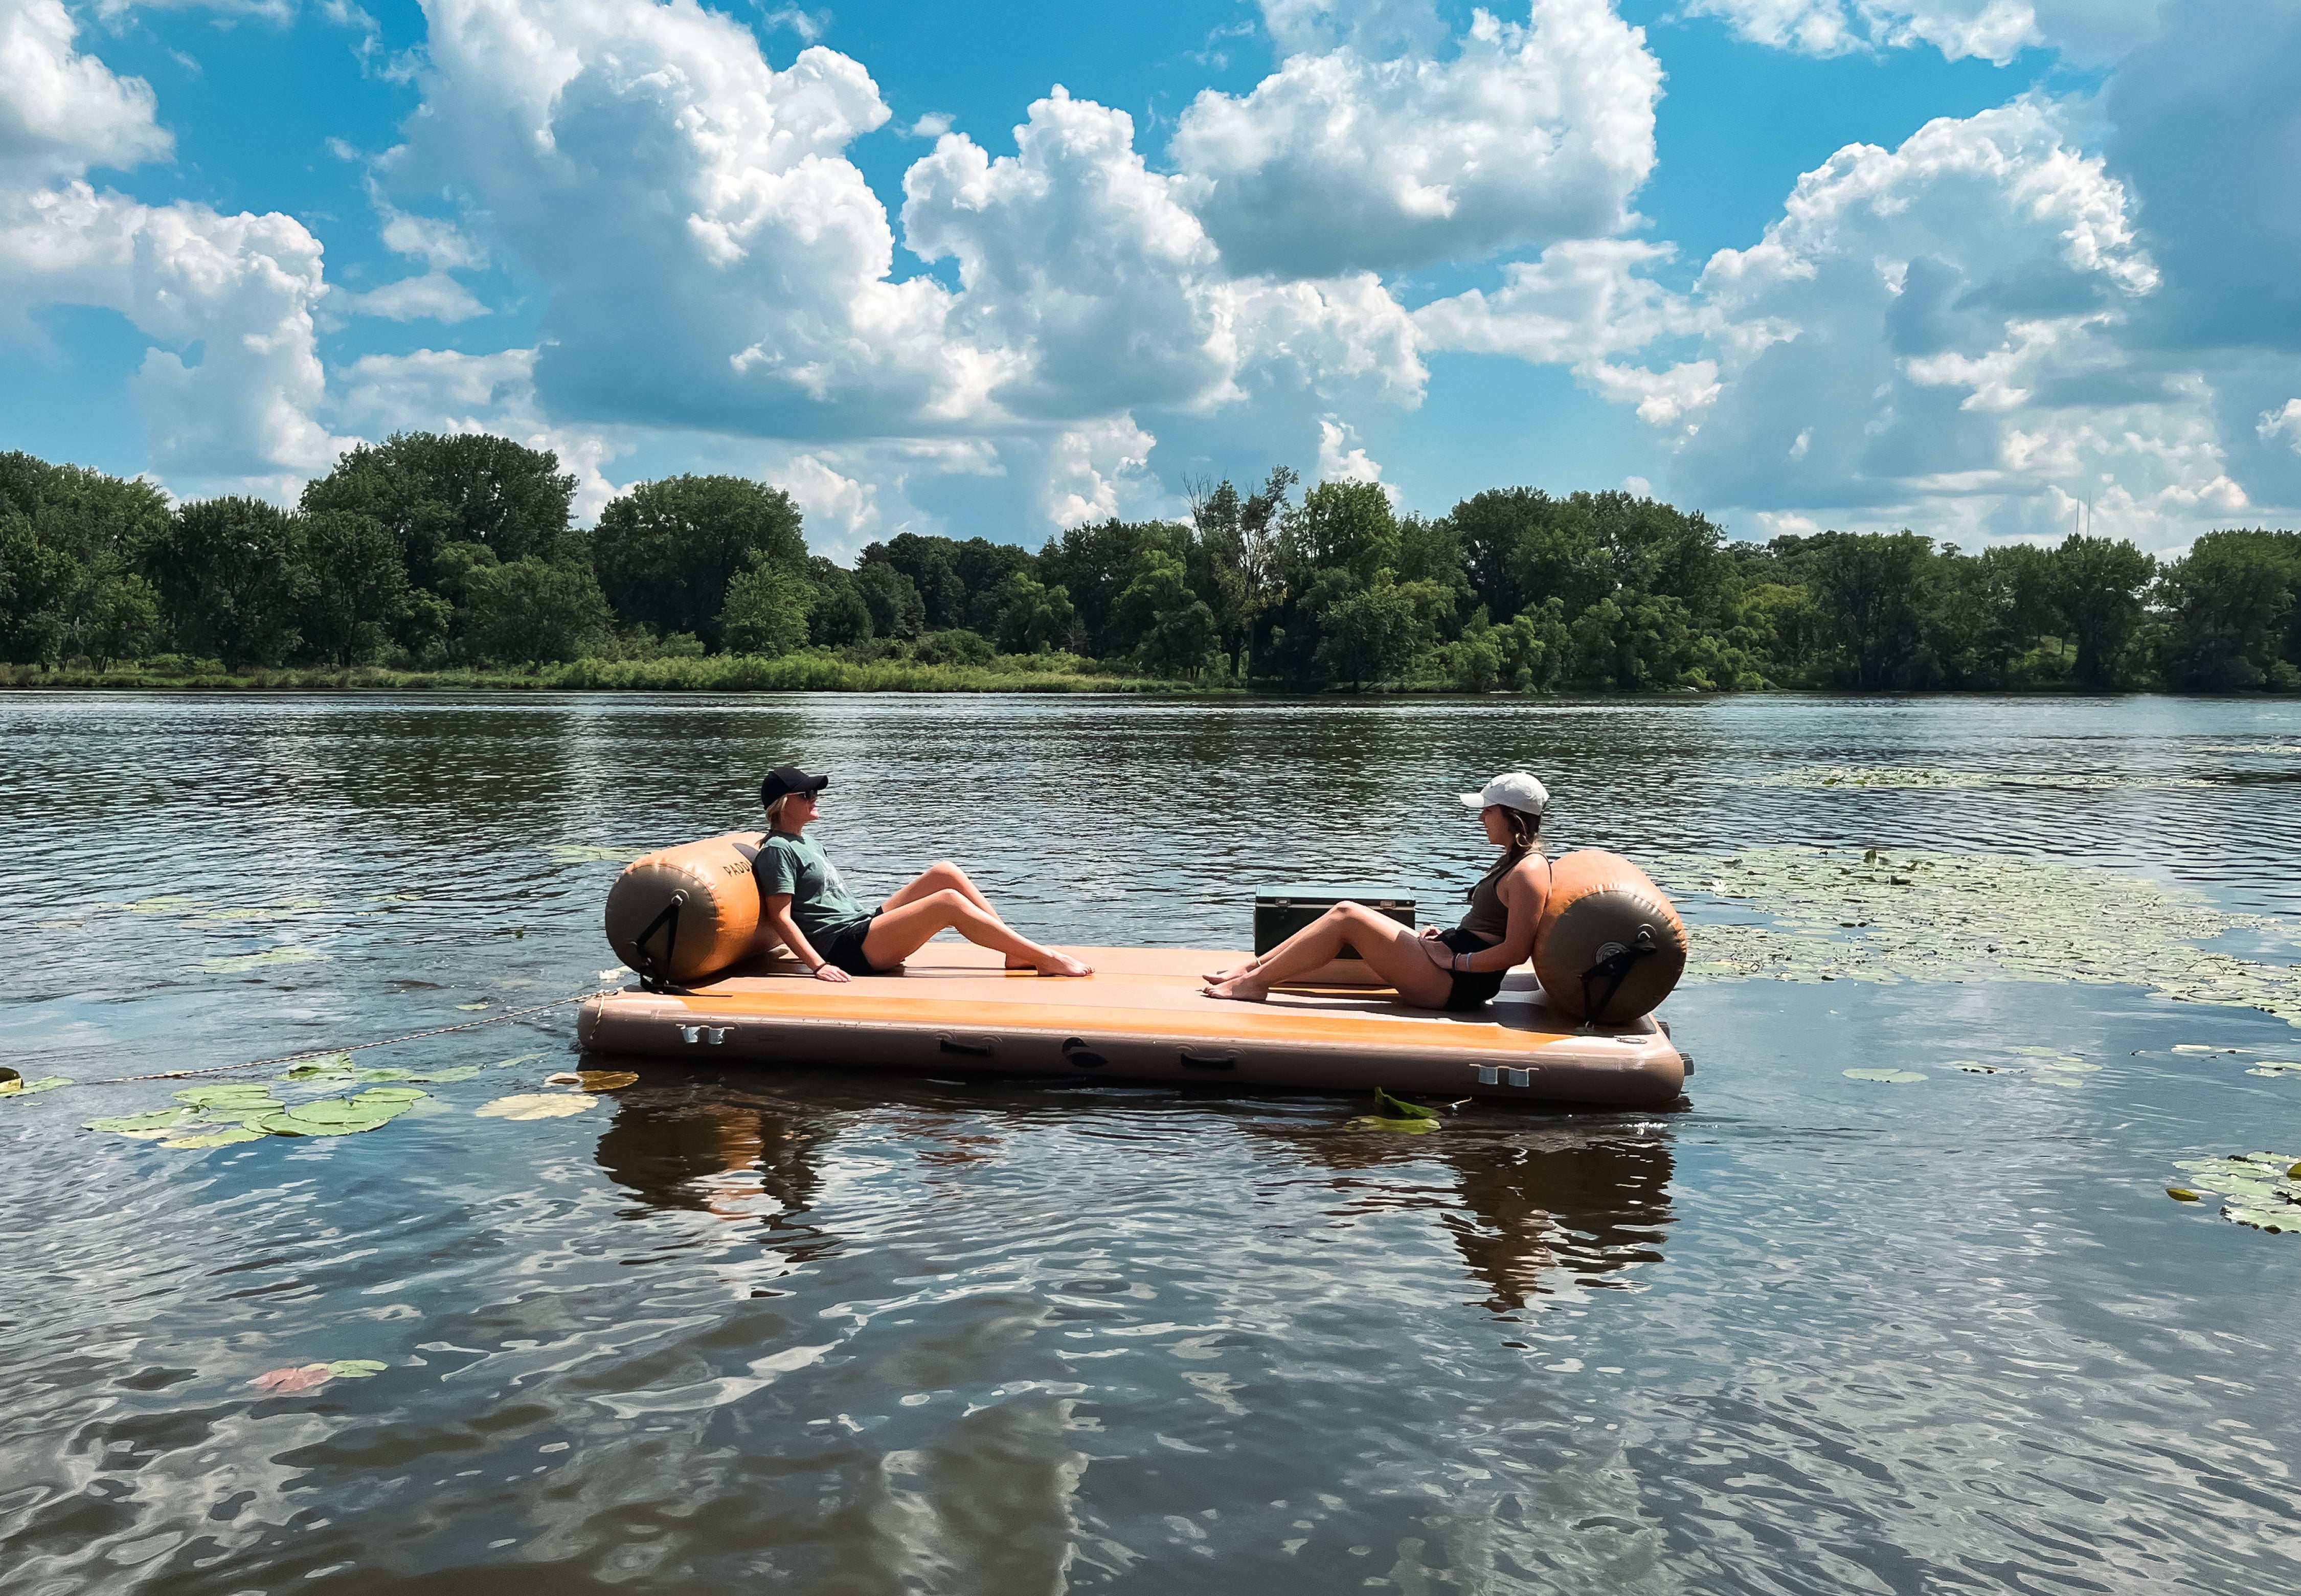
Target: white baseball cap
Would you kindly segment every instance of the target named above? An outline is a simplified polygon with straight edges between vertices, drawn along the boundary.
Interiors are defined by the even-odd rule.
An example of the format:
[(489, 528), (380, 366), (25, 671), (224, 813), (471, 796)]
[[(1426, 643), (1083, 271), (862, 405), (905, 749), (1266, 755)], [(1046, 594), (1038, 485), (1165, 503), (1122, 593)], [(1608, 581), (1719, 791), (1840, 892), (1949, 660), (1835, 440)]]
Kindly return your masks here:
[(1480, 792), (1461, 794), (1460, 800), (1468, 807), (1480, 810), (1492, 806), (1502, 806), (1538, 816), (1545, 814), (1550, 803), (1550, 796), (1542, 783), (1529, 773), (1520, 771), (1500, 774), (1489, 781)]

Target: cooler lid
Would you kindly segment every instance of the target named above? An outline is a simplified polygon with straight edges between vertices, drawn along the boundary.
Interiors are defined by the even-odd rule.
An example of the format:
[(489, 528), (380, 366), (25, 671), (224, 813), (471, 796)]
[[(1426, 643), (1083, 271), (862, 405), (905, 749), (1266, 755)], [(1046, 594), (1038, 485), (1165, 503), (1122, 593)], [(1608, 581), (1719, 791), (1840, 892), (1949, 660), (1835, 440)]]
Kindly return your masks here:
[(1383, 907), (1412, 907), (1416, 900), (1411, 890), (1376, 883), (1300, 882), (1258, 886), (1255, 899), (1258, 908), (1283, 903), (1315, 903), (1330, 904), (1347, 899)]

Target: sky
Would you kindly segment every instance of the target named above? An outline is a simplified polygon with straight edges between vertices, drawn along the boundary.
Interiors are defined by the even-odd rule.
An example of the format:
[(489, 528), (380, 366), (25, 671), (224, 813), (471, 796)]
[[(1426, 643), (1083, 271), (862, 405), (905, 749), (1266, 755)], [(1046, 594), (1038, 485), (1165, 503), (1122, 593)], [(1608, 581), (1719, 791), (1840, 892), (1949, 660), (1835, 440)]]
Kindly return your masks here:
[(249, 493), (286, 503), (347, 447), (401, 430), (488, 430), (558, 452), (584, 520), (632, 483), (688, 471), (738, 472), (788, 489), (816, 550), (841, 558), (904, 530), (1030, 544), (1086, 519), (1181, 514), (1194, 483), (1293, 466), (1305, 480), (1378, 480), (1401, 509), (1435, 515), (1486, 489), (1629, 489), (1708, 513), (1735, 537), (1908, 528), (1967, 548), (2089, 530), (2171, 553), (2214, 527), (2301, 523), (2301, 7), (2289, 0), (1169, 0), (1160, 6), (674, 4), (606, 0), (0, 0), (0, 447), (154, 480), (179, 497)]

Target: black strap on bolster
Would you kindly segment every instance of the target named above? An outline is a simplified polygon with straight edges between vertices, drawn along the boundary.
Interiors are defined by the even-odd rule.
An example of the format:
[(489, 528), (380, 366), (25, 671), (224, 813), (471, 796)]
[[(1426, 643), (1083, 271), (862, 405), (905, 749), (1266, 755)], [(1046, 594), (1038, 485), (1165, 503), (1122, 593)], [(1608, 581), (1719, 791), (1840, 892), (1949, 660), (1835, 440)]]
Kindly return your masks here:
[[(1613, 1000), (1636, 961), (1659, 950), (1651, 927), (1641, 927), (1632, 942), (1586, 969), (1581, 977), (1586, 1024), (1597, 1024), (1605, 1007)], [(1594, 988), (1601, 982), (1606, 982), (1602, 995), (1594, 995)]]
[[(636, 940), (634, 957), (642, 989), (651, 992), (666, 992), (674, 988), (668, 971), (675, 950), (679, 910), (686, 901), (686, 893), (678, 891)], [(659, 960), (648, 946), (659, 930), (665, 933), (664, 949)]]

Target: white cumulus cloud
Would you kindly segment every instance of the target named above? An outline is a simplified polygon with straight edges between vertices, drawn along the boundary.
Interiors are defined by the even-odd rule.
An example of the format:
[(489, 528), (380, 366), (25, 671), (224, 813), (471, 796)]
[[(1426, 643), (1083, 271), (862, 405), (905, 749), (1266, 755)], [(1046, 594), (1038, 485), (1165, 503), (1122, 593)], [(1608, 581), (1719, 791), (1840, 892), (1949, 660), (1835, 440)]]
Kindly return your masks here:
[(2029, 46), (2051, 46), (2084, 61), (2109, 60), (2147, 35), (2156, 19), (2162, 0), (1688, 0), (1687, 13), (1724, 17), (1741, 36), (1770, 46), (1822, 56), (1857, 51), (1932, 46), (1950, 61), (1976, 57), (2003, 64)]
[(289, 495), (304, 474), (328, 463), (339, 443), (315, 418), (325, 388), (314, 338), (314, 310), (326, 292), (319, 243), (299, 221), (282, 214), (223, 214), (200, 204), (153, 206), (85, 181), (88, 169), (163, 157), (172, 148), (146, 83), (119, 78), (96, 57), (77, 51), (71, 17), (52, 0), (0, 0), (0, 336), (36, 342), (41, 336), (33, 312), (59, 304), (116, 311), (153, 342), (129, 389), (146, 418), (152, 465), (180, 488)]
[(1627, 224), (1629, 201), (1654, 163), (1653, 109), (1662, 74), (1643, 38), (1602, 0), (1535, 0), (1525, 22), (1506, 22), (1480, 9), (1451, 59), (1416, 49), (1392, 58), (1361, 53), (1351, 32), (1315, 26), (1333, 7), (1298, 8), (1316, 16), (1272, 21), (1282, 40), (1311, 45), (1334, 37), (1334, 46), (1295, 53), (1245, 96), (1203, 90), (1184, 113), (1169, 148), (1192, 204), (1234, 272), (1326, 278), (1353, 269), (1393, 270), (1483, 255), (1501, 247), (1608, 235)]
[(155, 100), (150, 86), (140, 78), (120, 78), (95, 56), (73, 48), (77, 27), (61, 0), (0, 0), (0, 181), (81, 174), (93, 166), (123, 168), (169, 156), (173, 140), (155, 121)]
[(1716, 324), (1704, 337), (1719, 384), (1696, 431), (1678, 450), (1675, 487), (1695, 502), (1820, 514), (1899, 515), (1970, 536), (2055, 530), (2071, 497), (2094, 497), (2103, 526), (2160, 546), (2184, 539), (2194, 518), (2242, 508), (2247, 496), (2226, 474), (2208, 389), (2194, 370), (2163, 362), (2129, 336), (2136, 311), (2160, 285), (2159, 271), (2135, 232), (2122, 185), (2064, 135), (2054, 106), (2025, 100), (1970, 118), (1934, 121), (1895, 150), (1852, 145), (1800, 180), (1781, 217), (1751, 249), (1720, 251), (1704, 269), (1694, 298)]

